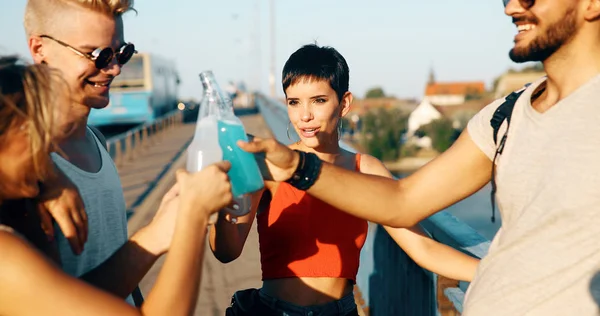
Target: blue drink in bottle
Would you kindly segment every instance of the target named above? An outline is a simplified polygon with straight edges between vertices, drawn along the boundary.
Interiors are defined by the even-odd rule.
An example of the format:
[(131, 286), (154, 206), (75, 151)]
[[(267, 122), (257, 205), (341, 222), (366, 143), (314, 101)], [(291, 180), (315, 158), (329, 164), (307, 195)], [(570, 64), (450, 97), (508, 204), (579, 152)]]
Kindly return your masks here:
[(223, 155), (223, 159), (231, 162), (231, 168), (228, 174), (230, 178), (232, 186), (232, 193), (234, 197), (240, 196), (260, 190), (264, 187), (263, 179), (253, 154), (244, 151), (236, 145), (239, 140), (248, 141), (245, 131), (241, 122), (238, 118), (234, 116), (222, 118), (218, 121), (219, 142)]
[(264, 183), (260, 171), (253, 155), (242, 150), (237, 145), (237, 141), (241, 140), (248, 141), (242, 122), (234, 114), (232, 101), (224, 96), (211, 71), (206, 71), (199, 74), (204, 90), (204, 95), (200, 109), (195, 136), (188, 150), (188, 168), (190, 172), (201, 170), (209, 164), (223, 160), (231, 162), (231, 168), (228, 173), (232, 187), (232, 192), (236, 205), (232, 208), (225, 208), (226, 212), (236, 217), (246, 215), (250, 210), (250, 193), (263, 189)]

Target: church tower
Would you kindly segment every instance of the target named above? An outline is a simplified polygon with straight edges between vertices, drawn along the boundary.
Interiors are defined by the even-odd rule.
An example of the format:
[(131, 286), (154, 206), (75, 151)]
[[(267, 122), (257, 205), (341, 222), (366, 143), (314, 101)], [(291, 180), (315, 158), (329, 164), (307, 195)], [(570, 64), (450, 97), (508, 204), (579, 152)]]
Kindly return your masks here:
[(430, 69), (430, 72), (427, 84), (430, 85), (435, 84), (435, 76), (433, 68), (433, 65)]

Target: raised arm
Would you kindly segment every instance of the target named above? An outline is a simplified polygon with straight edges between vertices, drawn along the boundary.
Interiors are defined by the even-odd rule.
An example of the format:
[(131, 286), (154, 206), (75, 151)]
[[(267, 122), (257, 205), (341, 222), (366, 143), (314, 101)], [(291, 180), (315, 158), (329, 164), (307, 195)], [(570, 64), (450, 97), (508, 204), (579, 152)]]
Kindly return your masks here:
[[(140, 281), (160, 256), (166, 252), (171, 242), (177, 211), (170, 211), (160, 206), (158, 211), (151, 223), (137, 232), (109, 258), (97, 267), (79, 278), (97, 287), (124, 298), (131, 294)], [(38, 209), (43, 229), (49, 237), (54, 237), (52, 218), (57, 222), (64, 235), (68, 239), (74, 253), (81, 253), (87, 238), (87, 216), (78, 190), (58, 168), (54, 177), (50, 178), (44, 185)], [(165, 195), (163, 202), (171, 198), (175, 192), (170, 192)]]
[[(410, 228), (392, 228), (388, 226), (384, 226), (387, 232), (402, 249), (420, 266), (430, 271), (454, 280), (471, 281), (475, 274), (479, 260), (461, 252), (451, 247), (438, 242), (428, 237), (420, 227), (417, 225)], [(375, 158), (364, 154), (361, 160), (361, 172), (380, 176), (388, 178), (394, 177), (381, 162)]]
[[(228, 163), (222, 163), (219, 168), (215, 167), (208, 168), (200, 174), (189, 175), (185, 173), (178, 173), (178, 181), (181, 187), (180, 196), (167, 202), (167, 208), (179, 208), (173, 243), (156, 283), (142, 307), (141, 313), (118, 297), (111, 295), (77, 279), (68, 276), (50, 262), (23, 240), (7, 232), (0, 232), (0, 243), (3, 253), (0, 262), (0, 314), (5, 315), (142, 315), (190, 315), (194, 310), (198, 294), (208, 215), (228, 204), (231, 200), (230, 186), (225, 172), (228, 167)], [(211, 186), (206, 185), (210, 180)]]
[[(400, 181), (373, 175), (362, 174), (329, 164), (324, 162), (317, 180), (307, 192), (329, 204), (357, 217), (392, 227), (412, 227), (423, 219), (469, 196), (485, 185), (490, 179), (492, 162), (471, 139), (469, 132), (465, 130), (451, 148), (410, 176)], [(263, 172), (266, 178), (278, 181), (287, 181), (295, 171), (299, 162), (299, 154), (272, 139), (264, 140), (255, 139), (252, 143), (238, 143), (244, 150), (256, 153), (264, 152), (266, 158)]]
[[(3, 285), (0, 289), (0, 314), (13, 316), (28, 315), (57, 315), (72, 316), (85, 314), (90, 316), (99, 315), (140, 315), (140, 312), (120, 299), (69, 276), (65, 274), (26, 242), (8, 232), (0, 232), (0, 244), (3, 250), (3, 255), (0, 261), (0, 281)], [(31, 289), (43, 291), (44, 295), (34, 295)]]
[(426, 235), (418, 225), (411, 228), (392, 228), (384, 226), (391, 238), (421, 267), (427, 270), (450, 279), (470, 282), (474, 277), (479, 261), (478, 259), (463, 253), (447, 245), (437, 242)]
[(251, 210), (247, 215), (238, 217), (235, 224), (227, 220), (227, 216), (222, 210), (219, 214), (217, 222), (209, 228), (209, 241), (212, 252), (217, 259), (223, 263), (228, 263), (238, 258), (241, 254), (256, 214), (265, 189), (252, 193), (251, 200)]
[(129, 238), (130, 239), (105, 261), (95, 268), (80, 277), (84, 281), (124, 299), (133, 291), (154, 264), (169, 248), (172, 242), (178, 210), (166, 207), (167, 202), (175, 196), (178, 189), (176, 184), (164, 197), (159, 208), (150, 224), (142, 228)]

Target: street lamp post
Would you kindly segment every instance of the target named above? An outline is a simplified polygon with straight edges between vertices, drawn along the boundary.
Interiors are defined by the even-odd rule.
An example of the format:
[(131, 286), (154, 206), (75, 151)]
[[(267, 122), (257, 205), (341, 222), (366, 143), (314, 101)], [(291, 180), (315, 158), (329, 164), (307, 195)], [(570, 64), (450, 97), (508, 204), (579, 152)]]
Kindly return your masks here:
[(271, 53), (270, 72), (269, 76), (270, 92), (272, 98), (276, 97), (275, 88), (275, 31), (275, 0), (270, 0), (270, 13), (271, 17), (270, 21), (271, 45)]

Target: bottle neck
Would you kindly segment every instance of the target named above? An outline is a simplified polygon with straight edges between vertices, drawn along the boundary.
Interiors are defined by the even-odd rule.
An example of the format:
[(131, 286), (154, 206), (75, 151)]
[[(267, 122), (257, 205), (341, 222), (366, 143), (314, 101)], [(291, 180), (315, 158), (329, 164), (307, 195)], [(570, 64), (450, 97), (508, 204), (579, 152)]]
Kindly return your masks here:
[(202, 72), (200, 75), (200, 79), (203, 87), (205, 96), (208, 95), (215, 95), (215, 97), (222, 100), (224, 95), (220, 88), (220, 87), (217, 82), (216, 79), (211, 71), (205, 71), (207, 72)]
[(219, 117), (234, 115), (232, 107), (228, 99), (220, 88), (212, 72), (210, 71), (200, 73), (200, 79), (205, 92), (199, 114), (199, 119), (211, 115)]

